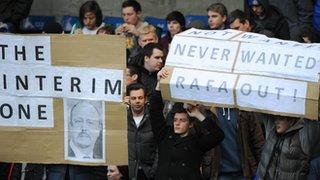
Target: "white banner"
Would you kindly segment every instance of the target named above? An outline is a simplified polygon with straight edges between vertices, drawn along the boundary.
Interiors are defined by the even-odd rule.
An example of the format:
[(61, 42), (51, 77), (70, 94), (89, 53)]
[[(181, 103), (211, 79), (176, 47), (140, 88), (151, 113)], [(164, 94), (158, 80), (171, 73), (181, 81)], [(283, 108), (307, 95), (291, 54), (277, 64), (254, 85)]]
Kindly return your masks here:
[(288, 52), (288, 48), (282, 47), (277, 47), (263, 44), (259, 44), (259, 48), (257, 48), (257, 44), (249, 43), (241, 43), (239, 54), (237, 57), (234, 73), (239, 73), (254, 74), (271, 76), (310, 81), (317, 82), (319, 81), (320, 59), (319, 52), (310, 50), (306, 52), (304, 49), (298, 48), (292, 48)]
[(237, 105), (241, 107), (246, 107), (277, 112), (281, 112), (293, 114), (304, 115), (305, 113), (305, 109), (307, 90), (307, 82), (296, 81), (280, 79), (266, 77), (246, 75), (240, 75), (237, 85), (236, 90), (237, 88), (236, 98), (237, 96)]
[(91, 68), (69, 67), (62, 67), (46, 66), (39, 68), (35, 68), (35, 65), (31, 66), (24, 66), (8, 65), (0, 67), (0, 94), (5, 95), (23, 96), (46, 97), (63, 97), (85, 99), (102, 100), (107, 101), (122, 102), (123, 70)]
[(178, 68), (174, 68), (170, 82), (170, 89), (172, 98), (187, 100), (194, 100), (202, 102), (207, 103), (223, 104), (234, 105), (234, 97), (233, 88), (236, 81), (237, 75), (233, 74), (221, 73), (204, 71), (185, 69)]
[(184, 31), (176, 35), (179, 36), (184, 36), (206, 38), (217, 39), (222, 40), (226, 40), (231, 39), (231, 38), (236, 36), (242, 33), (241, 31), (234, 30), (230, 29), (224, 30), (203, 30), (192, 28), (191, 29)]
[(313, 44), (307, 43), (299, 43), (295, 41), (291, 41), (278, 39), (274, 38), (268, 38), (267, 36), (260, 34), (248, 32), (244, 32), (244, 33), (237, 36), (231, 39), (232, 40), (244, 42), (257, 43), (262, 44), (260, 43), (265, 44), (272, 46), (277, 46), (281, 47), (294, 48), (296, 47), (301, 48), (307, 50), (313, 50), (320, 51), (320, 44), (318, 43), (311, 43)]
[(33, 98), (24, 97), (4, 96), (0, 96), (0, 126), (21, 127), (54, 127), (53, 110), (53, 102), (51, 98), (39, 98), (31, 97)]
[(51, 53), (50, 36), (26, 36), (12, 35), (8, 35), (0, 34), (0, 66), (2, 63), (25, 64), (38, 64), (51, 65)]
[(170, 46), (170, 50), (168, 56), (166, 60), (166, 65), (172, 66), (189, 68), (192, 67), (196, 69), (210, 70), (230, 72), (235, 61), (238, 46), (238, 42), (225, 41), (209, 39), (198, 38), (190, 37), (184, 37), (180, 36), (179, 38), (174, 38)]

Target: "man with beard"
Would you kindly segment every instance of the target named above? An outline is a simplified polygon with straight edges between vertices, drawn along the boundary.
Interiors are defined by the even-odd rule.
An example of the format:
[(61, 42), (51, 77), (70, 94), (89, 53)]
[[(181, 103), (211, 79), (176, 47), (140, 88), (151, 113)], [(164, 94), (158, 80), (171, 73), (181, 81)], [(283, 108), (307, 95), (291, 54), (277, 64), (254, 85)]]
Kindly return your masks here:
[(130, 106), (128, 110), (128, 140), (129, 162), (129, 179), (138, 180), (153, 179), (156, 168), (157, 160), (157, 148), (151, 126), (150, 119), (149, 111), (146, 104), (147, 100), (146, 93), (144, 86), (140, 84), (136, 83), (128, 86), (127, 89), (127, 96), (129, 96), (129, 100)]

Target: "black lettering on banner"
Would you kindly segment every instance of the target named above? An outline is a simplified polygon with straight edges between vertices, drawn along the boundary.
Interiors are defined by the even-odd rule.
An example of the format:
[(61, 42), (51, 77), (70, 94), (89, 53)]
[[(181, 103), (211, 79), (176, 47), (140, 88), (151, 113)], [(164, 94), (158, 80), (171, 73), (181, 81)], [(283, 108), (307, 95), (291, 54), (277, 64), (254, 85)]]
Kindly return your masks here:
[(108, 79), (106, 79), (105, 82), (105, 94), (108, 94), (109, 92), (109, 88), (111, 92), (111, 94), (115, 94), (116, 90), (117, 92), (117, 94), (120, 95), (121, 93), (121, 80), (117, 80), (114, 86), (112, 87), (111, 81)]
[[(1, 117), (7, 119), (11, 118), (13, 114), (13, 110), (11, 106), (9, 105), (11, 104), (4, 103), (6, 104), (2, 104), (0, 107), (0, 113)], [(8, 114), (6, 116), (5, 112), (5, 108), (6, 106), (8, 110)]]
[(182, 88), (183, 90), (184, 88), (184, 87), (182, 83), (184, 82), (185, 78), (181, 76), (178, 76), (177, 79), (176, 84), (176, 88), (179, 88), (179, 84)]
[(195, 78), (191, 84), (190, 86), (190, 90), (191, 89), (195, 88), (194, 87), (198, 89), (196, 90), (200, 90), (200, 89), (198, 85), (198, 80)]
[(244, 50), (241, 51), (242, 53), (241, 59), (244, 64), (246, 62), (249, 63), (253, 60), (253, 56), (254, 57), (256, 52), (254, 51), (251, 55), (251, 52), (249, 51), (242, 51)]
[(278, 90), (277, 97), (277, 99), (280, 100), (280, 95), (282, 90), (283, 92), (284, 88), (276, 87), (274, 88)]
[(71, 77), (71, 92), (74, 92), (74, 87), (76, 87), (78, 92), (80, 93), (81, 91), (79, 86), (81, 82), (81, 80), (79, 78), (75, 77)]
[(30, 119), (31, 114), (30, 113), (30, 106), (28, 103), (27, 107), (27, 111), (22, 104), (19, 104), (18, 107), (18, 113), (19, 119), (22, 119), (22, 114), (23, 112), (24, 116), (26, 119)]
[(5, 48), (8, 48), (8, 45), (0, 44), (1, 52), (1, 56), (3, 61), (5, 58)]
[(6, 74), (3, 74), (3, 88), (6, 89), (7, 89), (7, 85)]
[(177, 51), (179, 51), (179, 54), (182, 56), (184, 53), (186, 46), (187, 45), (183, 45), (183, 49), (182, 49), (180, 44), (176, 44), (176, 48), (175, 49), (174, 54), (177, 55)]
[(40, 91), (43, 90), (43, 79), (47, 77), (45, 76), (36, 75), (36, 76), (34, 77), (39, 79), (39, 89)]
[(95, 93), (95, 86), (96, 82), (95, 84), (96, 81), (94, 77), (92, 80), (92, 93)]
[(270, 87), (266, 86), (265, 89), (264, 94), (262, 94), (262, 90), (260, 89), (262, 89), (262, 85), (259, 85), (258, 93), (258, 97), (259, 96), (263, 98), (265, 98), (268, 94), (268, 88)]
[(208, 91), (213, 87), (209, 84), (212, 82), (212, 83), (216, 81), (212, 80), (208, 80), (207, 83), (207, 91)]
[(20, 90), (20, 84), (24, 90), (28, 90), (28, 76), (25, 75), (24, 78), (24, 82), (20, 76), (16, 76), (16, 89), (19, 90)]
[(45, 105), (38, 105), (38, 119), (41, 120), (46, 120), (47, 118), (47, 117), (42, 115), (46, 114), (46, 111), (42, 109), (48, 107)]
[(60, 88), (57, 86), (62, 84), (62, 82), (61, 81), (57, 81), (62, 79), (62, 76), (54, 76), (54, 91), (62, 91), (62, 88)]
[[(315, 67), (316, 63), (316, 59), (312, 57), (309, 57), (307, 61), (306, 66), (305, 68), (308, 69), (313, 69)], [(319, 63), (320, 61), (320, 60), (318, 61)], [(312, 64), (309, 63), (312, 62)]]
[(18, 55), (22, 55), (22, 60), (26, 61), (26, 57), (25, 46), (20, 47), (22, 48), (20, 52), (18, 49), (18, 46), (15, 45), (15, 60), (18, 60)]
[(44, 60), (43, 56), (41, 59), (40, 55), (43, 55), (43, 51), (41, 51), (39, 50), (44, 48), (44, 46), (35, 46), (35, 51), (36, 61), (43, 61)]
[(223, 81), (218, 90), (218, 92), (221, 92), (223, 90), (227, 93), (228, 93), (227, 86), (227, 82), (225, 81)]
[[(251, 93), (252, 89), (252, 86), (250, 84), (246, 83), (242, 85), (240, 89), (240, 91), (243, 95), (247, 96)], [(246, 89), (247, 89), (247, 92), (243, 91)], [(245, 88), (246, 87), (248, 88)]]

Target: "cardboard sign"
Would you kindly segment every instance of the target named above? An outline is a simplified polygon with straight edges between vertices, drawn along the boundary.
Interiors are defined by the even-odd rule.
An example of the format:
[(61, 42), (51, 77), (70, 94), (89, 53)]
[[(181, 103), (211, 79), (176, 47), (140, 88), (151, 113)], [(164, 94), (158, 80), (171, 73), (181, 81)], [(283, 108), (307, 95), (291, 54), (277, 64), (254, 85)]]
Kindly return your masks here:
[(250, 111), (254, 111), (312, 119), (318, 119), (319, 105), (319, 91), (320, 61), (317, 45), (300, 46), (293, 42), (280, 40), (253, 33), (245, 33), (238, 31), (231, 30), (215, 31), (211, 31), (191, 29), (176, 35), (173, 39), (167, 59), (166, 64), (171, 70), (171, 75), (169, 80), (162, 81), (162, 94), (169, 100), (209, 104), (221, 106), (234, 107)]
[[(122, 165), (128, 164), (126, 107), (121, 104), (123, 93), (123, 78), (125, 66), (125, 39), (114, 36), (57, 35), (43, 36), (30, 36), (0, 35), (0, 141), (1, 147), (0, 152), (1, 162), (20, 162), (62, 164), (103, 165), (111, 164)], [(66, 99), (75, 98), (70, 100), (63, 101), (62, 97)], [(86, 131), (80, 130), (86, 127)]]
[(235, 42), (218, 40), (210, 39), (200, 39), (201, 43), (194, 41), (189, 40), (195, 38), (186, 37), (182, 36), (178, 38), (174, 38), (170, 46), (170, 50), (168, 56), (166, 60), (166, 65), (179, 67), (183, 67), (187, 68), (190, 67), (194, 67), (195, 69), (212, 70), (218, 71), (231, 72), (233, 66), (235, 62), (238, 45), (239, 43)]
[(259, 45), (251, 43), (241, 43), (234, 69), (234, 72), (238, 73), (251, 74), (263, 75), (301, 80), (316, 82), (319, 82), (320, 63), (319, 51), (310, 50), (306, 50), (298, 47), (288, 49), (284, 47), (277, 47), (264, 44), (259, 44)]
[(198, 103), (203, 104), (224, 107), (233, 107), (249, 111), (254, 111), (287, 116), (302, 117), (314, 120), (318, 119), (319, 84), (293, 80), (289, 80), (251, 75), (241, 75), (230, 73), (225, 73), (199, 70), (182, 68), (167, 67), (170, 72), (170, 77), (160, 82), (161, 86), (162, 94), (165, 99), (182, 102)]

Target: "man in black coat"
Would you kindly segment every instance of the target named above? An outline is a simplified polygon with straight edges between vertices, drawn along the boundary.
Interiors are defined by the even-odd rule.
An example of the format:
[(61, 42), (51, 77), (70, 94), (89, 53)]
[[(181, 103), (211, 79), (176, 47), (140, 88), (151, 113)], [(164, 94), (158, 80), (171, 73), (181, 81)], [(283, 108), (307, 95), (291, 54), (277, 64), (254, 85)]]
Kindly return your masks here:
[[(197, 180), (201, 179), (200, 166), (202, 157), (204, 153), (219, 144), (223, 140), (224, 136), (223, 132), (211, 118), (206, 117), (202, 114), (197, 106), (189, 106), (187, 110), (181, 107), (176, 109), (175, 112), (173, 122), (173, 129), (171, 126), (167, 126), (163, 116), (163, 104), (161, 94), (159, 90), (159, 79), (168, 76), (167, 70), (161, 70), (158, 74), (158, 82), (156, 87), (156, 91), (153, 92), (150, 97), (150, 112), (152, 129), (159, 146), (159, 161), (155, 179), (158, 180), (178, 179), (191, 180)], [(200, 125), (203, 131), (195, 131), (191, 130), (197, 120), (201, 121)]]
[(285, 18), (277, 8), (273, 6), (269, 5), (269, 1), (267, 0), (246, 0), (249, 10), (250, 18), (253, 19), (257, 27), (257, 28), (271, 31), (272, 32), (274, 37), (277, 38), (285, 40), (289, 40), (290, 38), (289, 28), (288, 23)]
[(128, 141), (129, 163), (129, 178), (132, 180), (149, 180), (154, 178), (154, 174), (156, 169), (157, 159), (157, 146), (151, 126), (150, 117), (146, 102), (146, 95), (144, 86), (140, 84), (136, 83), (128, 86), (127, 89), (127, 95), (129, 96), (129, 100), (130, 106), (127, 113), (128, 121)]

